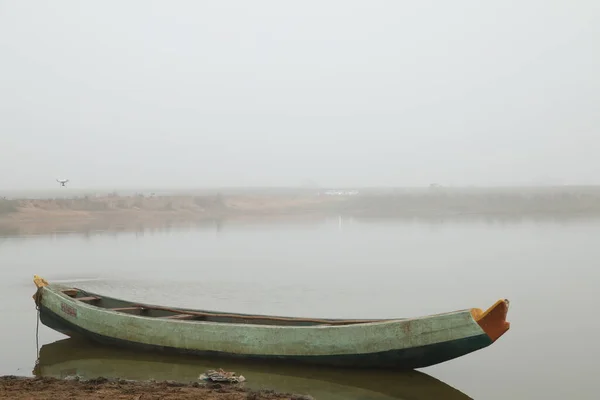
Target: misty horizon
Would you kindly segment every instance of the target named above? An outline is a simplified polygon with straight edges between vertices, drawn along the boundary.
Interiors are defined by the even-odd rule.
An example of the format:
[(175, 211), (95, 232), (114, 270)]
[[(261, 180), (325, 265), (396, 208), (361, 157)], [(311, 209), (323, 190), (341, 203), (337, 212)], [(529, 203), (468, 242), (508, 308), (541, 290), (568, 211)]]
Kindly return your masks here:
[(2, 190), (60, 190), (56, 179), (69, 178), (69, 188), (82, 190), (135, 188), (296, 187), (314, 184), (320, 187), (425, 187), (432, 183), (455, 186), (598, 185), (600, 137), (595, 134), (600, 121), (596, 108), (600, 101), (599, 57), (596, 48), (600, 10), (590, 1), (551, 3), (536, 1), (489, 4), (466, 2), (321, 1), (296, 4), (271, 1), (200, 3), (190, 1), (4, 2), (0, 3), (0, 184)]

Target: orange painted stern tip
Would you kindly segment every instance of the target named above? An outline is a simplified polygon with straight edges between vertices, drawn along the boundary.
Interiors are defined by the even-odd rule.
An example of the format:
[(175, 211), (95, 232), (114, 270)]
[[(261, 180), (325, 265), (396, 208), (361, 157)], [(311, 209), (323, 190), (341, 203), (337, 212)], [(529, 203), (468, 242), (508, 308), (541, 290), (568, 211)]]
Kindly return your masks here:
[(510, 329), (510, 323), (506, 321), (509, 305), (509, 300), (505, 299), (501, 299), (485, 311), (477, 308), (472, 309), (471, 312), (473, 318), (487, 335), (494, 342), (506, 332)]
[(40, 287), (48, 286), (49, 284), (45, 279), (37, 275), (34, 275), (33, 281), (37, 288), (42, 288)]

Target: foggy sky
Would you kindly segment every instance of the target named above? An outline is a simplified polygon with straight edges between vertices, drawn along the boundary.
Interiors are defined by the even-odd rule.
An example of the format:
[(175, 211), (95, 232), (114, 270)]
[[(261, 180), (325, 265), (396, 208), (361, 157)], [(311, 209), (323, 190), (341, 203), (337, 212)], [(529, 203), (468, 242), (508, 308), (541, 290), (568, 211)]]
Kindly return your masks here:
[(72, 188), (117, 187), (297, 186), (311, 180), (323, 186), (420, 186), (435, 182), (448, 185), (490, 185), (547, 183), (600, 184), (600, 40), (600, 8), (595, 1), (338, 1), (52, 1), (0, 0), (0, 187), (4, 189), (56, 188), (55, 178), (70, 178)]

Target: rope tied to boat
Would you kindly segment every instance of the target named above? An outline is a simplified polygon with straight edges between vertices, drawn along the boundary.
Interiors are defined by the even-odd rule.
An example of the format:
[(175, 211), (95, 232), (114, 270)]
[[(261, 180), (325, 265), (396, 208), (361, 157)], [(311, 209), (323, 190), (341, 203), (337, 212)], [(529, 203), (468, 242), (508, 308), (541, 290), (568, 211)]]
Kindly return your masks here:
[(45, 279), (35, 274), (33, 280), (36, 287), (36, 291), (33, 296), (33, 299), (35, 303), (36, 311), (36, 360), (35, 365), (37, 366), (39, 363), (39, 329), (41, 306), (42, 294), (43, 288), (49, 284)]
[(41, 306), (41, 299), (42, 297), (41, 288), (38, 288), (32, 297), (34, 301), (36, 309), (37, 310), (39, 311)]
[(36, 308), (36, 336), (36, 358), (35, 365), (37, 366), (39, 363), (39, 356), (40, 352), (39, 341), (39, 333), (40, 313), (40, 309), (37, 305)]

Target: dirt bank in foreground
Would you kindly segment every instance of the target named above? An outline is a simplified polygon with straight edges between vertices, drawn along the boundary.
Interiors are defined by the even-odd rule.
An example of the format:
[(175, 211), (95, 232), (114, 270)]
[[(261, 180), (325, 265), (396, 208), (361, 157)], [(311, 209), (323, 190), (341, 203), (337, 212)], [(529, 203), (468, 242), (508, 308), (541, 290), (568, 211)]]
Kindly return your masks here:
[(213, 384), (185, 384), (173, 382), (138, 382), (119, 380), (109, 380), (102, 378), (87, 381), (71, 380), (63, 380), (52, 378), (34, 378), (5, 376), (0, 378), (0, 399), (29, 400), (53, 400), (78, 399), (95, 400), (99, 399), (144, 400), (158, 399), (165, 400), (185, 399), (208, 400), (271, 400), (278, 399), (301, 400), (313, 400), (311, 396), (277, 393), (270, 391), (250, 391), (240, 386)]

